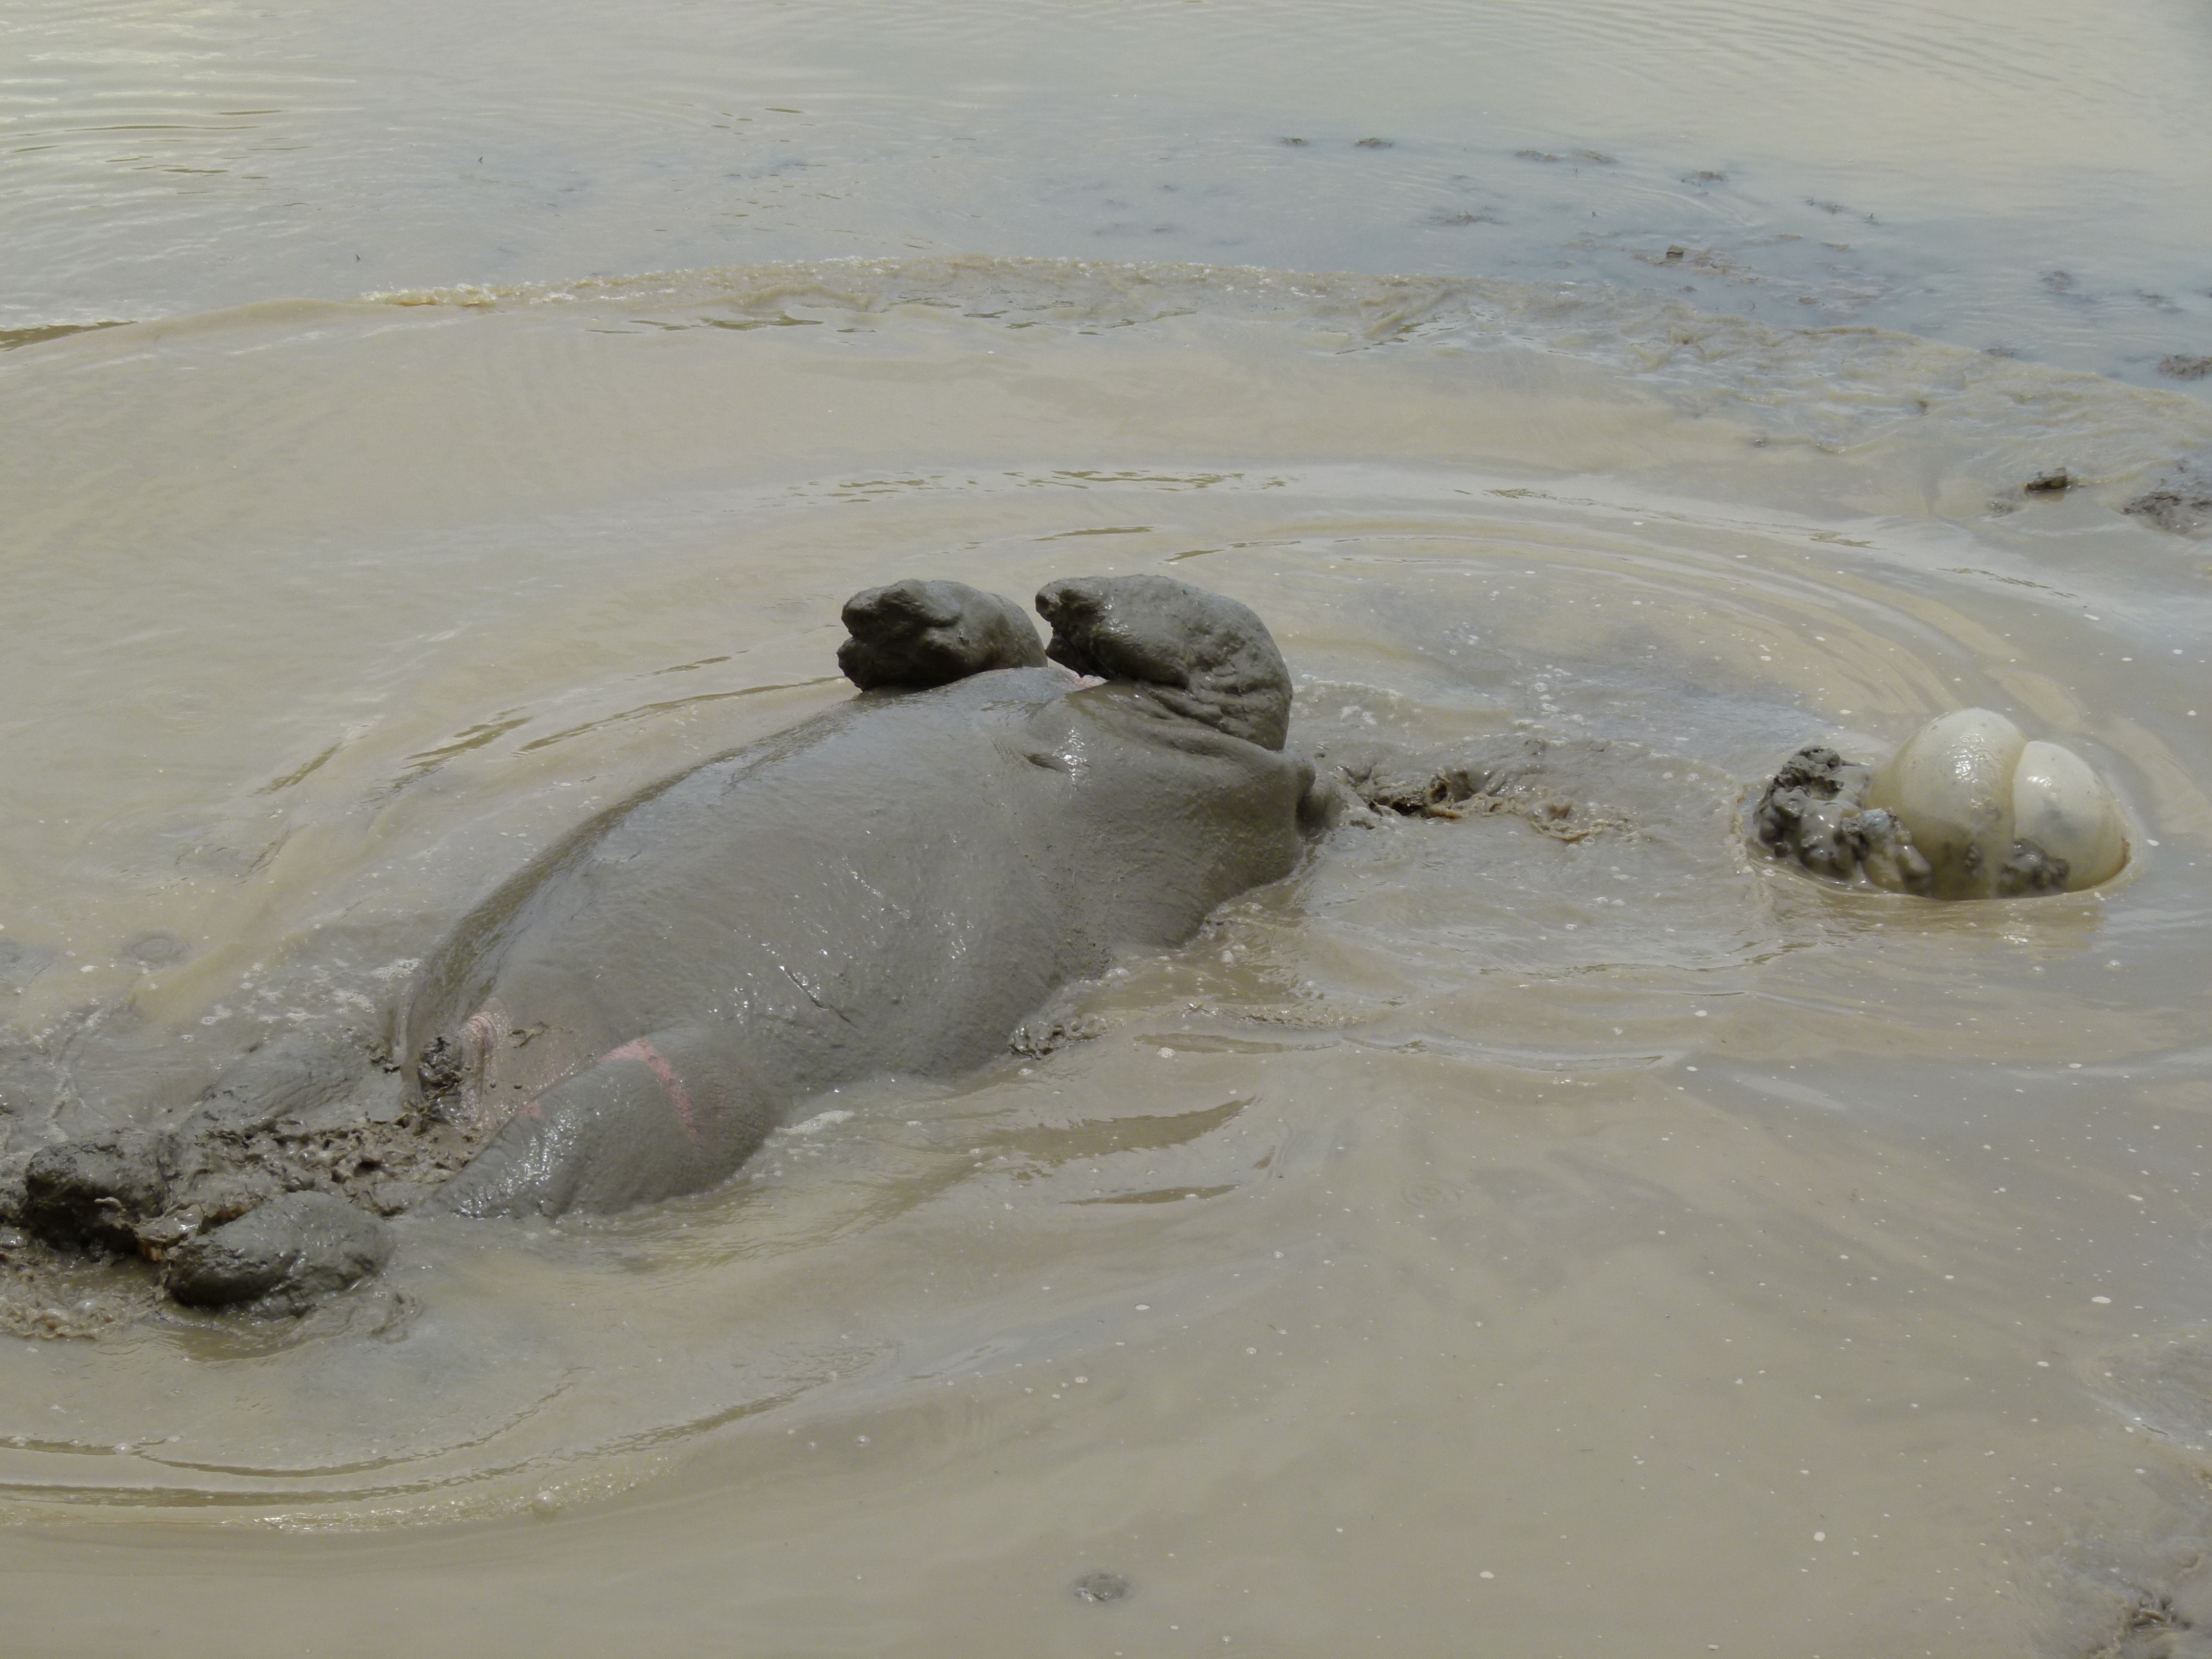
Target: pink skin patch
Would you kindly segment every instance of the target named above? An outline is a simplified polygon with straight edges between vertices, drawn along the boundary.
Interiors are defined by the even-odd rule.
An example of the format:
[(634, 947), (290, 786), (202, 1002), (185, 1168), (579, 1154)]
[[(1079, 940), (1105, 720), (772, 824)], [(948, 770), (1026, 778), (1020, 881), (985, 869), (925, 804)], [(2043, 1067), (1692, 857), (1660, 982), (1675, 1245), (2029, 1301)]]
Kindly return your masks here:
[(681, 1127), (696, 1143), (702, 1139), (695, 1108), (687, 1091), (668, 1060), (646, 1040), (638, 1039), (603, 1054), (599, 1063), (626, 1059), (645, 1065), (659, 1082)]
[(464, 1103), (473, 1109), (478, 1102), (481, 1085), (489, 1085), (495, 1058), (510, 1028), (504, 1016), (489, 1008), (479, 1011), (466, 1021), (463, 1029), (464, 1042), (471, 1050), (477, 1078), (465, 1085), (463, 1093)]
[(489, 1006), (468, 1017), (455, 1034), (463, 1058), (459, 1091), (465, 1126), (473, 1133), (495, 1129), (506, 1115), (498, 1109), (495, 1091), (500, 1061), (512, 1028), (505, 1015)]

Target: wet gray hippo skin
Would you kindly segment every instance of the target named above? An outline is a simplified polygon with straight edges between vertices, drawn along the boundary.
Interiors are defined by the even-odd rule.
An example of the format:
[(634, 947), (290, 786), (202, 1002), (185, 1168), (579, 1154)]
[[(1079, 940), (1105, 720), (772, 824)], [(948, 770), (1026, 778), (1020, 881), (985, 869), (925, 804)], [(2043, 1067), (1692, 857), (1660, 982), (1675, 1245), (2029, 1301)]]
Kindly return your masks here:
[(376, 1215), (423, 1204), (477, 1217), (611, 1211), (710, 1187), (733, 1172), (784, 1117), (830, 1089), (875, 1076), (952, 1077), (988, 1060), (1056, 988), (1104, 969), (1118, 952), (1174, 946), (1225, 899), (1290, 872), (1337, 798), (1304, 757), (1284, 751), (1291, 684), (1266, 627), (1243, 605), (1160, 577), (1056, 581), (1037, 600), (1054, 629), (1048, 665), (1032, 624), (1012, 601), (949, 582), (903, 582), (854, 596), (840, 665), (863, 690), (842, 708), (658, 786), (589, 822), (480, 904), (423, 969), (401, 1022), (404, 1079), (385, 1079), (384, 1058), (299, 1032), (241, 1056), (181, 1120), (44, 1146), (0, 1180), (0, 1214), (56, 1245), (152, 1255), (178, 1301), (296, 1315), (384, 1265), (395, 1242)]
[(841, 665), (873, 691), (775, 738), (705, 765), (605, 814), (504, 887), (465, 923), (426, 974), (405, 1024), (424, 1091), (506, 1124), (434, 1201), (474, 1217), (611, 1210), (708, 1188), (731, 1174), (795, 1106), (834, 1087), (881, 1074), (951, 1077), (988, 1061), (1057, 986), (1102, 971), (1118, 952), (1178, 945), (1224, 900), (1291, 872), (1322, 802), (1310, 762), (1283, 751), (1290, 697), (1288, 674), (1262, 623), (1243, 605), (1161, 577), (1057, 581), (1038, 596), (1060, 668), (1042, 665), (1029, 622), (1007, 601), (949, 583), (906, 583), (854, 597)]

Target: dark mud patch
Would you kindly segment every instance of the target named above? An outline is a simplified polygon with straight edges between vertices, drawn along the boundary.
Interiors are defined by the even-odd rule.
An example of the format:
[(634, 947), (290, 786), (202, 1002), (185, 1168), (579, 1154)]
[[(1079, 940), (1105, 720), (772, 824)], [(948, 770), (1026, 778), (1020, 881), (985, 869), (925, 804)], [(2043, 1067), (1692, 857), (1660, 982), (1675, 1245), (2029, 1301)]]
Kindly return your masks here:
[(0, 350), (20, 349), (66, 337), (80, 333), (125, 325), (121, 319), (83, 324), (54, 325), (15, 330), (0, 330)]
[(1036, 1016), (1018, 1028), (1008, 1042), (1008, 1049), (1012, 1054), (1029, 1059), (1042, 1059), (1066, 1048), (1096, 1038), (1106, 1030), (1104, 1022), (1096, 1017), (1072, 1012)]
[(2212, 1659), (2212, 1641), (2175, 1607), (2170, 1596), (2146, 1595), (2122, 1614), (2120, 1632), (2115, 1642), (2099, 1650), (2099, 1659)]
[[(410, 1209), (468, 1164), (497, 1124), (410, 1098), (390, 1057), (332, 1038), (293, 1035), (244, 1054), (193, 1106), (168, 1118), (70, 1139), (15, 1146), (0, 1164), (0, 1328), (27, 1335), (84, 1336), (145, 1315), (167, 1293), (198, 1304), (245, 1303), (262, 1315), (295, 1315), (383, 1265), (382, 1219)], [(18, 1060), (33, 1092), (67, 1087), (50, 1065)]]
[(2110, 1560), (2074, 1560), (2059, 1563), (2060, 1582), (2067, 1587), (2067, 1608), (2045, 1650), (2078, 1659), (2212, 1659), (2212, 1601), (2208, 1601), (2203, 1540), (2179, 1538), (2124, 1566)]
[(2187, 1477), (2170, 1534), (2129, 1542), (2087, 1533), (2069, 1546), (2055, 1565), (2068, 1594), (2052, 1650), (2091, 1659), (2212, 1659), (2212, 1504), (2207, 1501), (2203, 1480), (2212, 1465), (2212, 1328), (2197, 1328), (2176, 1335), (2110, 1351), (2091, 1364), (2092, 1390), (2121, 1419), (2129, 1439), (2128, 1455), (2148, 1466), (2134, 1472), (2164, 1481), (2177, 1470)]
[(2201, 463), (2184, 465), (2151, 489), (2125, 504), (2123, 512), (2172, 534), (2194, 537), (2212, 527), (2212, 469)]
[(1335, 752), (1316, 750), (1316, 760), (1333, 766), (1343, 787), (1371, 811), (1401, 817), (1455, 820), (1499, 814), (1520, 817), (1543, 835), (1571, 843), (1625, 825), (1591, 803), (1560, 793), (1553, 784), (1555, 744), (1534, 737), (1440, 758), (1416, 759), (1355, 741), (1335, 745)]
[[(60, 1067), (33, 1048), (0, 1050), (0, 1154), (18, 1145), (27, 1144), (52, 1121), (70, 1092), (67, 1078)], [(0, 1206), (4, 1206), (4, 1186), (0, 1186)]]
[(1592, 149), (1578, 149), (1565, 153), (1553, 153), (1534, 149), (1522, 149), (1511, 152), (1516, 159), (1552, 164), (1565, 162), (1610, 165), (1617, 159), (1609, 155)]

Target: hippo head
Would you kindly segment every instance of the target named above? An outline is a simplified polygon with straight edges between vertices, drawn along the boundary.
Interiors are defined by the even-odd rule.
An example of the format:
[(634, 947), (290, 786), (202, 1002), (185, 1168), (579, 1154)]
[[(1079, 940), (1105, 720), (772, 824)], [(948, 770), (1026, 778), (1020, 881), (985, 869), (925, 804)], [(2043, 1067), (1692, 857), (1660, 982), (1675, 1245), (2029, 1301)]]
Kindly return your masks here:
[(1284, 748), (1292, 694), (1288, 669), (1264, 623), (1243, 604), (1161, 575), (1065, 579), (1049, 583), (1037, 595), (1036, 608), (1054, 629), (1047, 655), (1079, 673), (1141, 684), (1170, 710), (1272, 750)]

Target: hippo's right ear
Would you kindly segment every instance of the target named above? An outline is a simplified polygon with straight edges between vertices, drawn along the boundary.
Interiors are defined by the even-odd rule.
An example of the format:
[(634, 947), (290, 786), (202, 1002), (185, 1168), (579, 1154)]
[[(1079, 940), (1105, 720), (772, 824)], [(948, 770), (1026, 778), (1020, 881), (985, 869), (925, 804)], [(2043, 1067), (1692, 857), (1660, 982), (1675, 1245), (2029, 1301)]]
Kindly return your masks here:
[(1047, 658), (1029, 616), (1010, 599), (953, 581), (908, 580), (857, 593), (846, 602), (841, 615), (850, 636), (838, 649), (838, 665), (844, 675), (862, 689), (933, 687), (997, 669), (1044, 666)]

